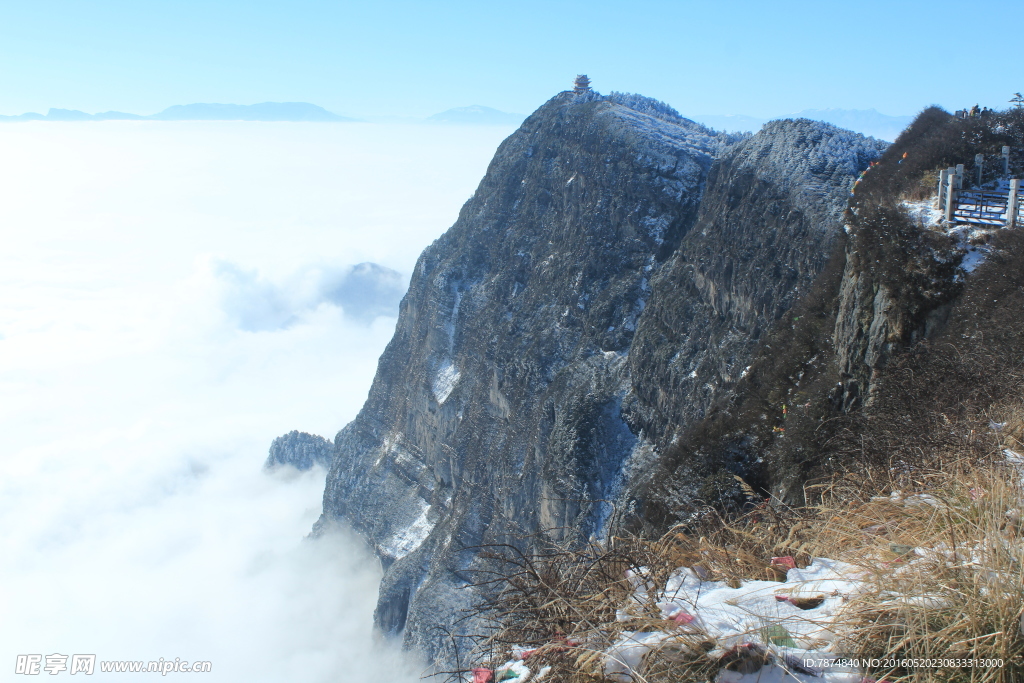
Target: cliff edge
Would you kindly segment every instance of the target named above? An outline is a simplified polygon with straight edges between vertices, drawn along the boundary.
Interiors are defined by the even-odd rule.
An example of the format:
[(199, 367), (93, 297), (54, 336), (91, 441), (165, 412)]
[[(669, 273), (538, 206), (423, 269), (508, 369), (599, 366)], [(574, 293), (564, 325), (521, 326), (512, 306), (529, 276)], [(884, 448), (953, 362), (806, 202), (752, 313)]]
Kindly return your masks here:
[(644, 475), (676, 435), (732, 387), (752, 357), (759, 335), (780, 317), (820, 271), (842, 227), (842, 212), (852, 180), (885, 145), (819, 122), (776, 121), (751, 138), (722, 135), (681, 117), (667, 106), (640, 96), (561, 93), (546, 103), (500, 146), (479, 187), (451, 228), (420, 255), (401, 309), (394, 337), (383, 354), (368, 398), (358, 417), (338, 434), (324, 498), (324, 519), (343, 518), (371, 542), (386, 567), (376, 616), (377, 626), (439, 662), (451, 658), (451, 648), (472, 625), (452, 626), (452, 615), (473, 602), (476, 571), (488, 566), (479, 547), (506, 543), (530, 552), (549, 543), (606, 535), (633, 480)]

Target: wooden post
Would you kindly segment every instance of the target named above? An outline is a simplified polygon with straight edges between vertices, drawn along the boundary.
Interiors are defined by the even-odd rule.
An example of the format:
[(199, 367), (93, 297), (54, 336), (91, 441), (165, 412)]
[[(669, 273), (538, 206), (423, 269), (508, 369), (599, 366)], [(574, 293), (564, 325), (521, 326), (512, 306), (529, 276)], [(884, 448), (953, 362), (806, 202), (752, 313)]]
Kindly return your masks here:
[(976, 173), (977, 177), (976, 184), (979, 188), (982, 184), (984, 158), (984, 154), (976, 154), (975, 159), (975, 165)]
[(1003, 175), (1005, 177), (1009, 177), (1009, 164), (1010, 146), (1003, 146), (1002, 149)]
[(1015, 227), (1017, 222), (1017, 214), (1019, 203), (1018, 195), (1020, 190), (1020, 179), (1010, 179), (1009, 192), (1007, 204), (1006, 227), (1011, 228)]
[(953, 214), (956, 204), (956, 185), (957, 177), (954, 173), (948, 176), (946, 192), (946, 200), (944, 216), (946, 223), (952, 223)]

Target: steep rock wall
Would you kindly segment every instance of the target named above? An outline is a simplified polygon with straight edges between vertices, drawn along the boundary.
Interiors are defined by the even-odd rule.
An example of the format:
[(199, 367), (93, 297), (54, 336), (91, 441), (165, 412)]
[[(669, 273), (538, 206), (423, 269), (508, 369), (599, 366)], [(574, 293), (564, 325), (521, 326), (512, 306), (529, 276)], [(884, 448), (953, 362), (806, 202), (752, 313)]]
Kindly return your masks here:
[(631, 418), (661, 448), (682, 428), (702, 418), (722, 391), (728, 391), (744, 371), (763, 332), (786, 312), (809, 287), (828, 259), (842, 224), (842, 217), (853, 178), (885, 149), (882, 143), (826, 124), (804, 120), (770, 122), (755, 136), (734, 146), (712, 167), (696, 226), (683, 238), (675, 254), (654, 280), (652, 297), (642, 319), (629, 357), (633, 387)]
[(345, 518), (373, 544), (386, 567), (376, 618), (378, 626), (437, 660), (452, 660), (446, 623), (473, 600), (474, 571), (485, 566), (478, 546), (505, 543), (528, 549), (541, 541), (602, 535), (631, 478), (650, 472), (660, 448), (742, 372), (760, 330), (781, 316), (817, 270), (840, 227), (839, 212), (854, 176), (881, 145), (823, 123), (780, 121), (745, 142), (715, 134), (646, 97), (563, 93), (540, 108), (500, 147), (483, 180), (451, 229), (424, 251), (415, 268), (393, 339), (383, 355), (367, 401), (357, 418), (340, 432), (324, 498), (324, 519)]
[(435, 656), (445, 640), (430, 628), (466, 601), (477, 554), (469, 549), (484, 543), (527, 544), (525, 537), (542, 529), (557, 540), (569, 532), (600, 533), (609, 508), (592, 501), (614, 498), (623, 467), (638, 443), (621, 418), (621, 403), (628, 388), (627, 352), (650, 291), (650, 278), (694, 223), (708, 168), (727, 139), (637, 97), (627, 106), (611, 99), (565, 93), (549, 101), (500, 147), (476, 193), (464, 207), (456, 224), (424, 252), (415, 268), (394, 337), (382, 357), (367, 402), (356, 419), (336, 436), (337, 453), (325, 494), (325, 516), (345, 518), (373, 543), (388, 567), (377, 615), (378, 624), (389, 633), (404, 630), (406, 642)]

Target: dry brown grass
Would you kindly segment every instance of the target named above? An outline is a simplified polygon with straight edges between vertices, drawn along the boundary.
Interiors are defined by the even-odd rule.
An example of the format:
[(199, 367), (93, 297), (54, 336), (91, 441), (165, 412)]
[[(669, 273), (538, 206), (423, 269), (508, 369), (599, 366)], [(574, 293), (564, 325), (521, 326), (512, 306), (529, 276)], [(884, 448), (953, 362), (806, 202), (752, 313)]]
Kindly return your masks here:
[(1024, 599), (1024, 548), (1017, 523), (1022, 502), (1021, 473), (1014, 467), (993, 462), (989, 464), (967, 463), (941, 471), (919, 473), (903, 477), (896, 496), (880, 496), (858, 503), (821, 507), (825, 515), (817, 535), (821, 553), (860, 566), (866, 574), (868, 589), (852, 601), (842, 616), (843, 649), (852, 654), (884, 660), (929, 659), (1003, 660), (1004, 667), (971, 668), (907, 666), (882, 666), (872, 673), (891, 681), (1024, 681), (1024, 643), (1020, 622)]
[(905, 201), (920, 201), (934, 197), (937, 193), (937, 189), (939, 176), (939, 169), (925, 171), (921, 174), (919, 179), (916, 183), (910, 182), (899, 196), (899, 199)]
[[(797, 509), (754, 499), (747, 514), (728, 520), (708, 508), (698, 521), (652, 542), (637, 538), (613, 538), (607, 547), (598, 544), (529, 558), (513, 552), (500, 554), (510, 570), (500, 577), (506, 586), (480, 610), (490, 613), (501, 626), (480, 648), (481, 660), (495, 666), (510, 658), (512, 644), (539, 648), (528, 665), (553, 667), (547, 680), (578, 683), (604, 681), (605, 652), (624, 632), (667, 631), (653, 593), (647, 603), (631, 605), (628, 620), (615, 619), (634, 589), (625, 572), (645, 567), (644, 579), (661, 589), (671, 572), (681, 566), (693, 567), (709, 579), (736, 585), (749, 580), (784, 580), (785, 574), (771, 564), (772, 556), (793, 555), (802, 567), (814, 557), (830, 557), (860, 567), (867, 586), (842, 609), (835, 631), (842, 636), (834, 651), (878, 660), (1002, 659), (1003, 667), (976, 668), (877, 666), (868, 674), (895, 683), (933, 681), (999, 683), (1024, 680), (1024, 644), (1020, 622), (1024, 599), (1024, 558), (1019, 515), (1006, 512), (1024, 508), (1020, 471), (994, 458), (989, 463), (945, 461), (945, 469), (900, 474), (872, 472), (852, 473), (812, 488), (819, 504)], [(716, 646), (713, 637), (681, 626), (675, 636), (647, 656), (635, 680), (655, 683), (711, 680), (727, 662), (706, 654)], [(1017, 448), (1024, 437), (1024, 411), (1007, 416), (1001, 438), (1003, 445)]]

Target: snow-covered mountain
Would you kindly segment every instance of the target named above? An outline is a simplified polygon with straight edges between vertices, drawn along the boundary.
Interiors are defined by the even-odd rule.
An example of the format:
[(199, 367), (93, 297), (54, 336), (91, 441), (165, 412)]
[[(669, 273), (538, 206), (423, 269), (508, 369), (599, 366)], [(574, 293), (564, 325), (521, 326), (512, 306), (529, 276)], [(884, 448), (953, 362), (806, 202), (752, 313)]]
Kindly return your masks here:
[[(893, 141), (912, 120), (913, 116), (894, 116), (883, 114), (874, 109), (856, 110), (829, 108), (831, 109), (809, 109), (777, 118), (802, 118), (825, 122), (881, 140)], [(756, 131), (771, 119), (742, 115), (697, 114), (688, 117), (717, 130), (730, 131)]]

